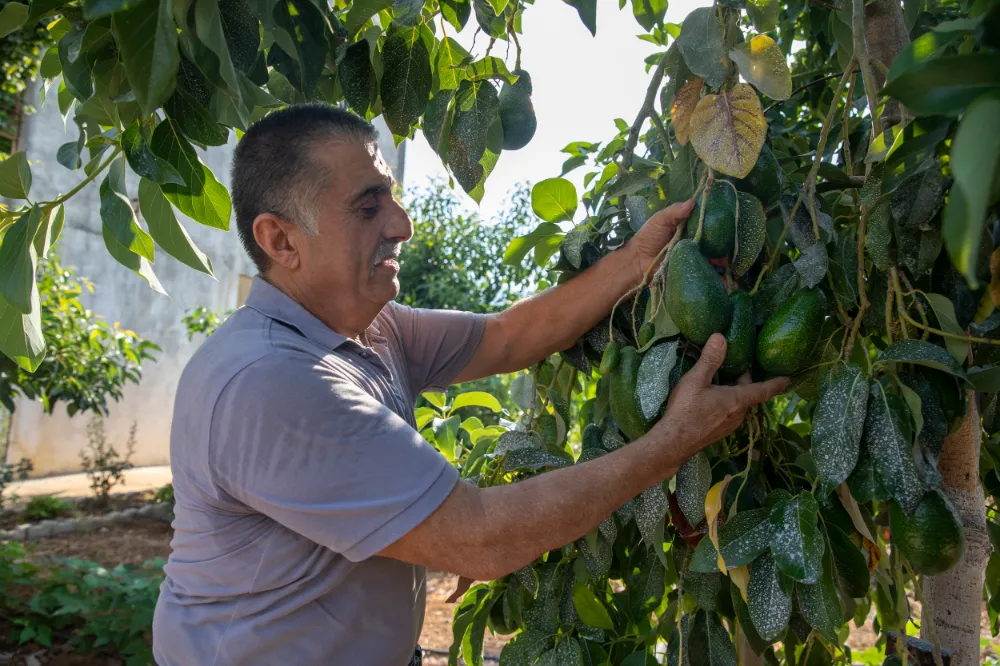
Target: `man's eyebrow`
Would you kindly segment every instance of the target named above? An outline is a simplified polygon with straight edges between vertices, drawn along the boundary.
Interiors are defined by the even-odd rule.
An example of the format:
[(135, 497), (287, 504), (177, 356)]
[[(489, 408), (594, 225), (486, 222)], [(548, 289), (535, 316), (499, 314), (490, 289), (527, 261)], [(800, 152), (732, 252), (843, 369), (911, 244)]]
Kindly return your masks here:
[(380, 184), (371, 185), (365, 188), (352, 199), (352, 204), (357, 204), (363, 199), (369, 196), (382, 194), (390, 191), (390, 185), (387, 183), (378, 183)]

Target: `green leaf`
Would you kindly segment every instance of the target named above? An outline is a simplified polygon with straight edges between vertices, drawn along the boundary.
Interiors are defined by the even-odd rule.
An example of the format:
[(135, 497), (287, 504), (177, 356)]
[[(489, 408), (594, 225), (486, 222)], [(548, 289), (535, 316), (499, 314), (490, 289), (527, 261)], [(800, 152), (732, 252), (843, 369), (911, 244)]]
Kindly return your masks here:
[(695, 527), (705, 519), (705, 512), (704, 503), (712, 482), (711, 465), (703, 450), (699, 452), (683, 464), (676, 474), (676, 498), (682, 513), (691, 525)]
[[(727, 569), (733, 569), (751, 563), (762, 553), (769, 549), (773, 529), (769, 520), (770, 511), (766, 508), (741, 511), (719, 528), (719, 541), (723, 558)], [(718, 554), (710, 539), (702, 538), (693, 554), (690, 565), (691, 570), (701, 573), (710, 573), (718, 571)]]
[(736, 241), (732, 269), (736, 276), (740, 277), (750, 269), (759, 255), (765, 241), (766, 235), (765, 231), (766, 219), (761, 202), (755, 196), (742, 192), (738, 192), (738, 215), (736, 235)]
[[(460, 83), (466, 75), (466, 71), (460, 68), (461, 63), (465, 62), (472, 58), (471, 54), (459, 43), (450, 36), (439, 43), (435, 56), (435, 77), (437, 90), (452, 90), (457, 89)], [(425, 124), (427, 119), (425, 114)]]
[[(171, 96), (177, 76), (179, 61), (177, 34), (172, 12), (172, 3), (167, 0), (145, 0), (134, 7), (112, 15), (112, 30), (130, 86), (144, 114), (150, 114), (159, 107)], [(63, 66), (65, 71), (66, 64), (64, 59)]]
[(568, 4), (574, 7), (577, 11), (581, 20), (593, 36), (596, 35), (596, 10), (597, 0), (563, 0)]
[(765, 553), (752, 563), (747, 590), (747, 605), (753, 626), (762, 639), (770, 643), (783, 635), (788, 626), (792, 605), (793, 582), (779, 570), (773, 556), (769, 553)]
[[(238, 98), (240, 94), (240, 85), (230, 52), (227, 37), (224, 30), (220, 3), (216, 1), (196, 0), (194, 15), (194, 29), (198, 41), (193, 43), (193, 55), (206, 76), (226, 94)], [(252, 55), (256, 55), (255, 47)]]
[(726, 74), (726, 53), (723, 43), (723, 27), (718, 22), (714, 8), (702, 7), (691, 11), (684, 21), (680, 35), (676, 40), (676, 44), (687, 66), (691, 72), (703, 78), (709, 87), (718, 88), (724, 81)]
[(576, 210), (578, 202), (576, 188), (570, 181), (562, 178), (549, 178), (536, 183), (532, 189), (531, 197), (533, 210), (537, 216), (550, 223), (572, 220)]
[(833, 557), (838, 583), (848, 598), (864, 598), (870, 589), (870, 576), (865, 557), (848, 535), (837, 526), (827, 522), (826, 527), (830, 549)]
[(498, 117), (499, 103), (496, 88), (486, 80), (474, 81), (461, 81), (455, 100), (455, 113), (449, 138), (448, 155), (448, 163), (460, 184), (467, 191), (473, 190), (481, 180), (483, 173), (483, 168), (480, 162), (486, 151), (489, 129)]
[(36, 204), (22, 214), (14, 224), (5, 232), (0, 247), (0, 295), (8, 305), (25, 314), (31, 313), (32, 305), (32, 295), (35, 289), (35, 272), (37, 255), (33, 243), (42, 222), (42, 209)]
[(165, 160), (153, 154), (138, 122), (133, 122), (124, 132), (121, 139), (122, 148), (129, 165), (138, 175), (156, 182), (167, 183), (184, 184), (183, 180), (174, 168)]
[(746, 9), (749, 17), (753, 23), (756, 30), (760, 33), (770, 32), (776, 28), (781, 9), (781, 5), (778, 0), (747, 0), (746, 5)]
[(968, 379), (977, 392), (988, 393), (993, 393), (1000, 392), (1000, 366), (971, 369), (968, 374)]
[(471, 3), (467, 0), (440, 0), (440, 5), (442, 16), (454, 27), (456, 31), (461, 31), (469, 19), (471, 12)]
[(196, 97), (183, 87), (177, 87), (163, 106), (163, 110), (170, 120), (186, 137), (195, 142), (211, 146), (221, 146), (227, 142), (229, 133), (228, 129), (218, 123), (208, 109), (202, 105)]
[(821, 243), (816, 243), (802, 250), (800, 255), (793, 263), (802, 280), (803, 286), (807, 288), (816, 287), (825, 278), (829, 268), (829, 258), (825, 246)]
[(504, 472), (508, 473), (520, 471), (536, 471), (544, 467), (563, 467), (567, 465), (566, 460), (545, 451), (528, 447), (516, 449), (507, 453), (503, 463)]
[(64, 226), (65, 216), (65, 208), (64, 204), (59, 204), (50, 210), (47, 216), (43, 217), (42, 224), (36, 233), (33, 242), (36, 253), (39, 258), (45, 258), (60, 236)]
[(461, 601), (455, 609), (452, 622), (453, 642), (449, 652), (449, 661), (457, 664), (457, 659), (462, 646), (463, 640), (469, 628), (475, 620), (482, 606), (489, 599), (489, 591), (486, 585), (480, 584), (472, 587), (466, 592)]
[(551, 644), (551, 638), (548, 632), (532, 628), (518, 634), (505, 645), (501, 651), (499, 662), (500, 666), (532, 666), (538, 658)]
[(452, 404), (451, 409), (452, 412), (460, 408), (470, 406), (483, 407), (495, 412), (503, 411), (501, 405), (495, 397), (485, 392), (473, 391), (459, 394)]
[(677, 360), (678, 340), (668, 343), (656, 345), (646, 352), (643, 356), (638, 372), (635, 390), (635, 399), (645, 420), (653, 419), (660, 411), (668, 396), (670, 391), (669, 375)]
[(122, 265), (128, 268), (147, 281), (151, 288), (160, 293), (167, 295), (167, 293), (159, 282), (153, 271), (152, 266), (146, 258), (130, 250), (119, 242), (107, 224), (102, 224), (102, 235), (106, 248), (111, 256)]
[(980, 94), (1000, 88), (1000, 68), (996, 68), (996, 56), (990, 52), (975, 53), (945, 56), (928, 60), (912, 66), (883, 88), (882, 93), (901, 102), (917, 115), (957, 115)]
[(185, 184), (163, 183), (161, 188), (165, 197), (181, 212), (200, 224), (228, 231), (231, 212), (231, 202), (228, 190), (216, 180), (210, 169), (201, 162), (192, 146), (183, 138), (169, 119), (158, 124), (149, 143), (153, 153), (166, 161), (181, 177)]
[(90, 21), (119, 12), (132, 7), (137, 4), (136, 0), (83, 0), (83, 17)]
[(573, 596), (573, 603), (579, 617), (585, 624), (613, 631), (615, 627), (613, 622), (604, 605), (599, 601), (594, 593), (585, 585), (579, 582), (574, 585)]
[(533, 383), (531, 375), (525, 374), (518, 374), (512, 382), (510, 388), (510, 396), (512, 401), (523, 410), (526, 410), (534, 404), (534, 394)]
[(847, 310), (858, 302), (857, 283), (857, 264), (856, 235), (853, 231), (841, 230), (839, 233), (830, 256), (830, 273), (831, 283), (837, 297)]
[(643, 540), (652, 549), (660, 548), (662, 553), (662, 529), (660, 531), (660, 538), (656, 540), (657, 530), (663, 526), (667, 510), (668, 502), (663, 490), (662, 483), (657, 483), (644, 490), (636, 499), (635, 520)]
[(961, 367), (949, 353), (939, 346), (923, 340), (915, 339), (906, 339), (894, 343), (880, 353), (877, 365), (893, 365), (899, 363), (911, 363), (928, 367), (960, 377), (964, 377), (964, 372)]
[(886, 269), (889, 264), (889, 255), (888, 251), (891, 240), (890, 221), (891, 221), (889, 205), (888, 201), (883, 201), (871, 209), (868, 216), (868, 231), (866, 237), (866, 248), (877, 268)]
[(690, 660), (691, 666), (736, 666), (736, 652), (728, 632), (721, 622), (719, 615), (702, 609), (695, 617), (689, 638)]
[(692, 616), (688, 614), (682, 616), (678, 622), (674, 624), (667, 642), (667, 666), (690, 666), (690, 646), (689, 641), (691, 629), (691, 622)]
[(436, 392), (426, 392), (421, 395), (429, 402), (440, 409), (444, 409), (446, 402), (446, 396), (444, 393)]
[(151, 236), (158, 246), (179, 261), (201, 272), (214, 276), (211, 260), (200, 250), (176, 218), (170, 205), (160, 189), (158, 184), (143, 177), (139, 184), (138, 193), (141, 213), (146, 222)]
[(79, 57), (84, 32), (74, 27), (62, 37), (58, 43), (59, 56), (63, 75), (63, 81), (69, 91), (76, 99), (83, 101), (91, 97), (93, 93), (93, 85), (90, 68), (85, 57)]
[(394, 0), (357, 0), (351, 4), (346, 17), (346, 27), (348, 39), (354, 37), (367, 21), (379, 12), (392, 6)]
[(814, 497), (807, 491), (791, 498), (781, 500), (772, 507), (770, 518), (774, 530), (771, 541), (771, 549), (778, 567), (786, 575), (799, 582), (816, 583), (821, 575), (824, 541), (817, 525), (818, 505)]
[(30, 190), (32, 182), (32, 175), (24, 150), (15, 153), (0, 163), (0, 196), (12, 199), (26, 199)]
[(939, 56), (949, 44), (963, 36), (963, 31), (940, 31), (935, 29), (924, 33), (905, 46), (892, 63), (886, 78), (886, 82), (892, 82), (905, 72), (918, 65)]
[(829, 641), (837, 642), (837, 631), (844, 622), (844, 615), (839, 596), (835, 587), (833, 561), (831, 551), (827, 549), (822, 562), (823, 571), (821, 579), (813, 584), (803, 584), (798, 582), (795, 586), (796, 594), (802, 614), (811, 627), (820, 633)]
[(436, 445), (438, 449), (450, 463), (455, 460), (455, 448), (458, 437), (458, 432), (461, 422), (460, 416), (453, 416), (447, 419), (435, 419), (434, 436)]
[(149, 260), (153, 260), (154, 252), (152, 238), (138, 225), (133, 208), (125, 190), (125, 157), (118, 157), (110, 164), (106, 176), (100, 186), (100, 212), (103, 225), (125, 249)]
[(22, 26), (25, 22), (29, 13), (28, 6), (18, 2), (8, 2), (0, 11), (0, 38), (5, 37)]
[(507, 68), (502, 59), (494, 56), (487, 56), (468, 65), (465, 69), (465, 75), (467, 79), (474, 80), (495, 79), (513, 83), (518, 77), (511, 73)]
[(646, 32), (650, 32), (656, 25), (662, 25), (668, 5), (667, 0), (631, 0), (634, 17)]
[(45, 356), (46, 347), (42, 331), (39, 297), (37, 287), (33, 283), (30, 299), (30, 314), (24, 314), (10, 304), (0, 296), (0, 351), (27, 372), (34, 372), (38, 367)]
[(370, 49), (368, 43), (362, 40), (348, 47), (344, 57), (338, 69), (338, 74), (344, 96), (354, 111), (360, 115), (365, 116), (376, 100), (378, 95), (378, 83), (376, 74), (371, 62)]
[(812, 457), (825, 492), (829, 492), (847, 479), (857, 463), (867, 407), (869, 385), (868, 380), (861, 368), (854, 364), (835, 366), (823, 380), (819, 399), (813, 416)]
[[(939, 294), (925, 294), (926, 298), (932, 308), (942, 331), (964, 337), (965, 331), (958, 325), (954, 305), (947, 297)], [(945, 337), (944, 341), (948, 351), (958, 363), (963, 363), (967, 357), (970, 345), (968, 341)]]
[(429, 53), (418, 28), (401, 28), (393, 31), (385, 42), (382, 51), (383, 72), (380, 87), (384, 120), (395, 136), (402, 137), (408, 135), (411, 127), (420, 118), (429, 99), (432, 86), (432, 77)]
[(865, 448), (873, 462), (876, 478), (910, 516), (922, 497), (924, 489), (917, 472), (913, 456), (913, 443), (909, 423), (908, 407), (900, 397), (886, 393), (879, 381), (872, 383), (864, 434)]
[[(987, 209), (990, 204), (1000, 169), (1000, 94), (982, 95), (970, 104), (959, 125), (952, 143), (951, 163), (954, 180), (943, 216), (942, 228), (945, 244), (955, 266), (966, 278), (973, 289), (977, 286), (977, 260)], [(1000, 71), (993, 56), (988, 56), (993, 62), (993, 73)]]
[(730, 59), (736, 63), (743, 78), (764, 94), (776, 100), (785, 100), (791, 96), (792, 87), (791, 74), (780, 46), (768, 35), (760, 34), (745, 42), (739, 44), (729, 52)]

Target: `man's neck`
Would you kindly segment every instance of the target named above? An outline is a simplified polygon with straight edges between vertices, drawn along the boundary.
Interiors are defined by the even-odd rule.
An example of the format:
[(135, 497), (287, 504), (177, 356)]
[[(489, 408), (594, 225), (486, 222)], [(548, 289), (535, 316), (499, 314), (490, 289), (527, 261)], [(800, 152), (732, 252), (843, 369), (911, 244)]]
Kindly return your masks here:
[(317, 290), (304, 284), (290, 275), (279, 275), (273, 270), (261, 277), (288, 296), (335, 332), (365, 345), (365, 333), (381, 310), (362, 300), (341, 295), (333, 296), (333, 290), (322, 292), (322, 296), (317, 296)]

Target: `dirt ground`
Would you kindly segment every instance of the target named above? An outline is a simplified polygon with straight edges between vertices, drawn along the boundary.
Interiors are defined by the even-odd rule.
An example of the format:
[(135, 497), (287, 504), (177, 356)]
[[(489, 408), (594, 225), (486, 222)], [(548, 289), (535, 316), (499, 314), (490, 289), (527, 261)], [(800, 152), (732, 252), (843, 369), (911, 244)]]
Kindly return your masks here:
[[(168, 556), (172, 530), (165, 522), (151, 520), (139, 520), (89, 533), (81, 533), (65, 537), (54, 537), (32, 542), (29, 548), (38, 556), (73, 557), (95, 561), (109, 568), (121, 563), (140, 565), (149, 560)], [(430, 570), (427, 574), (427, 602), (425, 620), (420, 640), (422, 647), (434, 651), (423, 660), (427, 666), (444, 666), (447, 662), (446, 653), (452, 642), (451, 622), (455, 605), (445, 602), (457, 586), (457, 576)], [(0, 647), (0, 666), (17, 663), (33, 666), (117, 666), (117, 662), (102, 660), (98, 662), (70, 654), (43, 654), (35, 661), (5, 659), (4, 651)], [(853, 628), (848, 644), (856, 651), (872, 647), (876, 638), (869, 621), (863, 628)], [(492, 635), (487, 631), (484, 647), (487, 663), (494, 663), (506, 641), (505, 637)], [(984, 617), (984, 637), (989, 639), (988, 620)], [(983, 654), (997, 654), (990, 646)], [(0, 635), (6, 635), (6, 629), (0, 625)]]

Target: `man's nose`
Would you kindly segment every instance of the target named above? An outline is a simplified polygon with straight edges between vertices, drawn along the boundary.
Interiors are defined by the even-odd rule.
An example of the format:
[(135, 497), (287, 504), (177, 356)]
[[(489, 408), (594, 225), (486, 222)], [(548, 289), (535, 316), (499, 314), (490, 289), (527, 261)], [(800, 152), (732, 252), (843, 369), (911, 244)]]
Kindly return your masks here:
[(391, 218), (385, 229), (386, 237), (399, 242), (406, 242), (413, 236), (413, 225), (411, 220), (405, 210), (394, 199)]

